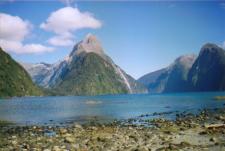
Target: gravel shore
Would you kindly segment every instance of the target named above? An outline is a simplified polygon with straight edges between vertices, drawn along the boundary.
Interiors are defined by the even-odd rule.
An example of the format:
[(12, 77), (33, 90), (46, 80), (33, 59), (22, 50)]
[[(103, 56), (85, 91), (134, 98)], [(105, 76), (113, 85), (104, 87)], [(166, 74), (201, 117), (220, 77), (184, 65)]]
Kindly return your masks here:
[(78, 124), (74, 124), (66, 126), (9, 126), (6, 124), (0, 124), (0, 150), (5, 151), (90, 151), (142, 151), (181, 150), (200, 151), (198, 150), (225, 151), (225, 108), (220, 108), (218, 109), (207, 109), (203, 110), (197, 115), (189, 113), (181, 113), (176, 115), (176, 120), (167, 120), (163, 118), (147, 119), (144, 120), (145, 124), (136, 125), (131, 123), (136, 122), (130, 119), (125, 122), (118, 121), (107, 124), (102, 124), (96, 123), (80, 125)]

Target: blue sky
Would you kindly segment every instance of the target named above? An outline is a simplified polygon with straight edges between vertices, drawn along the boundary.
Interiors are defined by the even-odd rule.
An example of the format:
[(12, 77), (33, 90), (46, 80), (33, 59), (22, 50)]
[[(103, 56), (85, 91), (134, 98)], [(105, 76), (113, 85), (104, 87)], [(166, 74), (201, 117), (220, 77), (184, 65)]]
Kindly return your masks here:
[[(47, 20), (50, 16), (50, 14), (68, 6), (62, 1), (50, 1), (46, 2), (38, 1), (34, 2), (24, 1), (0, 2), (0, 13), (8, 14), (12, 18), (17, 16), (25, 22), (30, 22), (29, 33), (23, 34), (18, 38), (21, 45), (20, 49), (13, 51), (8, 51), (16, 60), (26, 62), (42, 62), (53, 63), (65, 57), (71, 50), (74, 44), (84, 38), (86, 34), (91, 33), (95, 34), (101, 42), (106, 52), (114, 61), (117, 64), (129, 74), (136, 78), (150, 72), (164, 67), (170, 64), (176, 58), (181, 55), (186, 54), (198, 53), (202, 45), (208, 42), (212, 42), (221, 46), (225, 45), (225, 2), (135, 2), (76, 2), (70, 3), (70, 7), (80, 11), (80, 13), (88, 12), (91, 17), (95, 19), (91, 24), (83, 24), (84, 27), (71, 27), (69, 32), (71, 36), (69, 40), (72, 40), (73, 45), (63, 46), (56, 46), (47, 41), (54, 36), (64, 36), (60, 33), (55, 31), (50, 31), (46, 28), (39, 27), (43, 23), (47, 24)], [(43, 49), (43, 52), (39, 53), (27, 51), (23, 52), (22, 47), (24, 50), (33, 48), (38, 51)], [(30, 46), (31, 43), (39, 44), (39, 48), (35, 49), (37, 45)], [(3, 39), (6, 37), (0, 35), (0, 40)], [(0, 25), (3, 23), (2, 18), (0, 18)]]

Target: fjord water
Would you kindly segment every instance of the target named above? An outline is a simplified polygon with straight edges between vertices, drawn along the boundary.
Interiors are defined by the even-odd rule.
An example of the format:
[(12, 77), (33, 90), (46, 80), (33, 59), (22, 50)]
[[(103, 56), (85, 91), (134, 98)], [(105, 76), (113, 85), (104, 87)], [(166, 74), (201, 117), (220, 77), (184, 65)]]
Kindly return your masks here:
[[(66, 96), (32, 97), (27, 97), (15, 98), (4, 100), (5, 99), (0, 100), (0, 120), (10, 121), (17, 124), (27, 125), (32, 124), (55, 124), (71, 122), (88, 122), (92, 120), (107, 121), (107, 122), (116, 119), (124, 119), (135, 118), (141, 115), (146, 114), (150, 115), (156, 112), (159, 113), (163, 112), (167, 112), (176, 113), (185, 111), (193, 113), (197, 113), (200, 109), (209, 108), (218, 108), (224, 106), (225, 101), (217, 101), (213, 99), (216, 96), (224, 96), (225, 92), (203, 92), (201, 93), (188, 93), (166, 94), (147, 94), (125, 95), (115, 95), (93, 96)], [(168, 113), (165, 118), (173, 118), (174, 115)], [(154, 119), (154, 116), (150, 117)]]

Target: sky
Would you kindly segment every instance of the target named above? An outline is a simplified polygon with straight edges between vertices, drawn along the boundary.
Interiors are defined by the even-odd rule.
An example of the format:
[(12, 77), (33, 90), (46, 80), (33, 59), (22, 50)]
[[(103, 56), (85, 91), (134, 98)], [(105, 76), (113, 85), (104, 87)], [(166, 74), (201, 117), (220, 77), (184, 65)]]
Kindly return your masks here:
[(34, 63), (43, 62), (50, 63), (54, 63), (66, 57), (71, 51), (74, 45), (85, 37), (89, 33), (96, 35), (103, 47), (106, 54), (112, 58), (116, 64), (136, 79), (147, 73), (160, 69), (169, 65), (179, 56), (187, 54), (198, 54), (202, 46), (207, 42), (214, 43), (225, 48), (225, 1), (190, 2), (162, 1), (102, 1), (77, 1), (71, 0), (37, 1), (0, 0), (0, 46), (12, 56), (16, 60), (21, 62)]

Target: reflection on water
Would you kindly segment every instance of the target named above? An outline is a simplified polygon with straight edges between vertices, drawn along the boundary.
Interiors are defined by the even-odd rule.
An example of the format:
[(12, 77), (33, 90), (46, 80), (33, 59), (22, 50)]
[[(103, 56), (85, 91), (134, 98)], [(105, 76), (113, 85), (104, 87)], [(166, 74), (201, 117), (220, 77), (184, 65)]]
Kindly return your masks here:
[[(86, 97), (78, 96), (34, 97), (13, 98), (10, 100), (0, 100), (0, 120), (5, 120), (14, 122), (18, 124), (38, 124), (51, 123), (74, 122), (101, 121), (110, 121), (114, 119), (125, 119), (139, 117), (137, 116), (148, 114), (152, 114), (156, 112), (173, 112), (186, 111), (195, 112), (199, 109), (206, 108), (210, 108), (221, 107), (225, 102), (223, 101), (215, 101), (213, 96), (221, 96), (225, 95), (225, 92), (215, 92), (213, 93), (190, 93), (153, 95), (149, 94), (137, 95), (116, 95), (94, 96)], [(169, 118), (174, 117), (168, 113), (167, 117)]]

